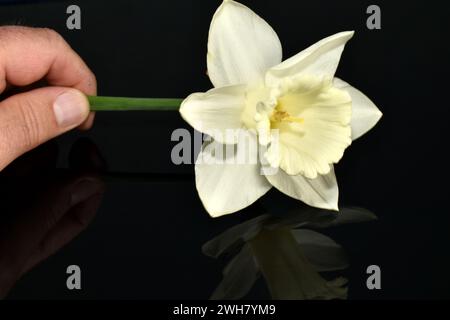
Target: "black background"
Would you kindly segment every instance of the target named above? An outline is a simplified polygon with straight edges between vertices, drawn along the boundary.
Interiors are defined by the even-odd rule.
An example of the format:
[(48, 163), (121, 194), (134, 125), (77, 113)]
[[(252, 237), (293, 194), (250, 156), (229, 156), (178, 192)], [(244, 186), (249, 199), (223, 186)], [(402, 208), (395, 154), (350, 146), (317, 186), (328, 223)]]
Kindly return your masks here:
[[(440, 1), (376, 1), (382, 11), (382, 30), (366, 29), (366, 9), (372, 1), (280, 1), (242, 1), (272, 25), (282, 42), (285, 59), (324, 37), (343, 30), (355, 30), (356, 34), (346, 47), (337, 74), (373, 99), (384, 115), (374, 130), (353, 143), (337, 167), (341, 205), (357, 205), (372, 210), (380, 218), (376, 223), (347, 226), (330, 231), (334, 239), (346, 248), (351, 262), (347, 275), (350, 281), (349, 299), (450, 298), (449, 226), (447, 157), (449, 117), (448, 105), (449, 13)], [(59, 152), (58, 167), (66, 167), (69, 150), (74, 142), (83, 136), (89, 137), (97, 146), (108, 164), (108, 171), (169, 174), (174, 178), (143, 182), (123, 179), (109, 182), (103, 203), (95, 220), (86, 231), (62, 250), (23, 277), (10, 294), (10, 298), (109, 298), (196, 299), (207, 298), (220, 280), (223, 263), (204, 256), (200, 249), (202, 244), (220, 232), (246, 218), (244, 213), (212, 220), (204, 210), (196, 193), (192, 165), (175, 166), (170, 162), (171, 132), (176, 128), (189, 128), (176, 112), (154, 113), (98, 113), (94, 128), (87, 133), (73, 132), (58, 139)], [(46, 2), (27, 4), (5, 4), (0, 7), (0, 23), (50, 27), (58, 31), (83, 58), (98, 77), (98, 95), (149, 97), (185, 97), (191, 92), (207, 90), (211, 85), (206, 75), (206, 45), (210, 19), (221, 1), (136, 1), (111, 1)], [(70, 291), (65, 288), (66, 266), (77, 263), (83, 269), (83, 291)], [(66, 7), (74, 2), (82, 8), (82, 30), (66, 30)], [(382, 271), (382, 290), (368, 291), (365, 285), (367, 265), (378, 264)], [(265, 297), (265, 287), (261, 285), (253, 290), (251, 297)], [(19, 192), (16, 201), (26, 201)]]

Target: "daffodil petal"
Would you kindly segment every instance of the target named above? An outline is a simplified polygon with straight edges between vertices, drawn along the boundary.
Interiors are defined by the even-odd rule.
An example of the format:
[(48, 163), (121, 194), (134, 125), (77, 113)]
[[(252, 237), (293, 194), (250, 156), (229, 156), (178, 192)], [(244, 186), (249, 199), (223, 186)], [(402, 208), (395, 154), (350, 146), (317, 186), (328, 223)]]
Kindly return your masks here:
[[(241, 143), (235, 144), (236, 152), (227, 158), (225, 162), (220, 163), (220, 159), (214, 150), (220, 149), (224, 146), (214, 141), (209, 144), (204, 146), (200, 153), (195, 166), (196, 180), (196, 185), (201, 201), (208, 212), (212, 217), (216, 217), (236, 212), (250, 205), (267, 192), (272, 187), (260, 172), (260, 166), (258, 162), (252, 163), (238, 164), (238, 159), (249, 152)], [(256, 141), (256, 137), (252, 135), (252, 140)], [(250, 153), (250, 158), (256, 155)], [(256, 150), (250, 152), (259, 152)]]
[(263, 78), (266, 71), (270, 68), (280, 63), (282, 58), (282, 51), (281, 44), (275, 31), (271, 28), (269, 24), (247, 7), (234, 1), (225, 0), (217, 10), (212, 20), (209, 32), (208, 51), (207, 58), (208, 74), (214, 86), (218, 87), (237, 84), (249, 83)]
[(345, 207), (340, 209), (338, 215), (337, 213), (336, 218), (327, 225), (320, 226), (322, 227), (333, 227), (353, 223), (359, 223), (372, 221), (378, 219), (376, 215), (372, 212), (367, 209), (358, 207)]
[(220, 257), (221, 255), (229, 253), (236, 249), (236, 246), (253, 238), (259, 233), (270, 217), (268, 214), (264, 214), (257, 217), (234, 226), (228, 229), (219, 235), (209, 241), (202, 246), (202, 251), (205, 255), (216, 258)]
[(245, 244), (241, 250), (230, 262), (223, 271), (223, 279), (210, 297), (211, 300), (235, 300), (240, 299), (246, 296), (261, 275), (258, 267), (248, 244)]
[(373, 128), (376, 124), (382, 117), (382, 113), (372, 101), (365, 95), (357, 89), (353, 87), (344, 81), (338, 78), (334, 78), (333, 85), (336, 87), (346, 91), (349, 93), (352, 99), (352, 116), (351, 121), (352, 139), (355, 140), (360, 137)]
[(289, 229), (277, 229), (273, 230), (265, 230), (250, 242), (251, 247), (258, 265), (266, 281), (269, 290), (273, 299), (292, 300), (309, 300), (346, 298), (346, 288), (341, 288), (344, 283), (340, 278), (335, 280), (327, 281), (315, 270), (313, 265), (308, 261)]
[(205, 133), (211, 136), (217, 141), (221, 143), (233, 144), (236, 143), (236, 129), (242, 128), (241, 115), (244, 107), (245, 93), (245, 86), (240, 85), (212, 89), (205, 93), (193, 93), (184, 100), (180, 108), (180, 112), (184, 120), (190, 124), (194, 128), (198, 131)]
[(341, 246), (332, 239), (318, 232), (306, 229), (300, 229), (298, 230), (292, 230), (292, 233), (309, 262), (312, 264), (317, 272), (326, 272), (342, 270), (349, 266), (348, 260), (344, 250)]
[(266, 84), (270, 86), (276, 85), (281, 79), (302, 74), (310, 76), (317, 76), (323, 79), (327, 79), (331, 80), (333, 78), (340, 60), (340, 58), (346, 43), (355, 33), (352, 31), (338, 33), (323, 39), (292, 57), (284, 61), (280, 64), (272, 68), (267, 72), (266, 79)]
[(308, 90), (302, 88), (295, 92), (291, 92), (278, 99), (278, 109), (292, 116), (293, 121), (276, 121), (272, 123), (271, 129), (279, 129), (279, 142), (277, 147), (269, 147), (267, 157), (274, 167), (278, 162), (272, 163), (274, 159), (279, 162), (279, 166), (290, 175), (296, 175), (300, 174), (308, 178), (313, 179), (320, 175), (328, 174), (333, 163), (337, 163), (342, 157), (346, 148), (351, 144), (351, 97), (346, 91), (333, 87), (330, 82), (323, 82), (307, 78), (299, 83), (303, 85), (309, 85)]
[(280, 169), (276, 174), (266, 176), (267, 180), (276, 188), (287, 195), (303, 202), (311, 206), (324, 209), (338, 210), (338, 196), (339, 194), (337, 182), (333, 167), (328, 175), (320, 175), (315, 179), (310, 179), (306, 178), (301, 175), (291, 176)]

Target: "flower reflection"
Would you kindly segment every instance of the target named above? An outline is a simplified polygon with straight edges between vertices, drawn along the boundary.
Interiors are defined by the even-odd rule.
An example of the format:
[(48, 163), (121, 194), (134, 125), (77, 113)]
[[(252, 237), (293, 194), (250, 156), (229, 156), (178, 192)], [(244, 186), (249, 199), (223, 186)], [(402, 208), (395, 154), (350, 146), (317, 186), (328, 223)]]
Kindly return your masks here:
[(205, 244), (202, 249), (205, 254), (214, 258), (231, 253), (237, 252), (223, 270), (223, 279), (213, 293), (210, 299), (239, 299), (246, 296), (259, 278), (263, 277), (273, 299), (347, 299), (347, 279), (338, 276), (328, 281), (321, 273), (346, 269), (348, 264), (343, 248), (332, 239), (312, 229), (318, 229), (346, 224), (375, 220), (376, 216), (368, 210), (350, 207), (344, 208), (338, 214), (329, 211), (307, 207), (303, 207), (281, 216), (264, 214), (231, 228)]

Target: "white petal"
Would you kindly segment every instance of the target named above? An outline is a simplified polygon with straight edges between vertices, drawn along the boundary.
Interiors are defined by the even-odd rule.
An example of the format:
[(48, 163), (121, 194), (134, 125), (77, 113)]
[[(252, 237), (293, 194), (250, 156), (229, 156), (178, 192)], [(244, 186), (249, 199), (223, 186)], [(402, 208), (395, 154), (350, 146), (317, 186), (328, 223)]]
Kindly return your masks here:
[(192, 94), (185, 99), (181, 105), (180, 112), (184, 120), (188, 122), (195, 130), (212, 135), (217, 142), (230, 144), (236, 142), (236, 135), (227, 134), (227, 129), (238, 129), (242, 127), (241, 116), (244, 107), (245, 93), (246, 86), (237, 85), (213, 89), (205, 93), (196, 93)]
[(333, 167), (328, 175), (320, 175), (313, 179), (309, 179), (299, 175), (293, 176), (289, 175), (280, 169), (276, 174), (266, 176), (267, 180), (275, 187), (282, 192), (311, 206), (319, 208), (334, 210), (338, 210), (338, 186)]
[(212, 20), (209, 32), (207, 63), (209, 76), (215, 87), (219, 87), (229, 85), (249, 83), (263, 78), (266, 71), (270, 68), (280, 63), (282, 58), (282, 53), (281, 44), (274, 30), (265, 21), (244, 5), (229, 0), (225, 0), (217, 10)]
[(313, 45), (269, 70), (266, 76), (266, 83), (271, 86), (275, 85), (279, 80), (288, 77), (301, 74), (312, 76), (318, 76), (322, 78), (331, 80), (333, 78), (340, 60), (346, 42), (353, 36), (354, 32), (352, 30), (347, 32), (341, 32), (321, 40)]
[(344, 81), (338, 78), (334, 78), (333, 83), (335, 87), (342, 89), (348, 92), (352, 99), (352, 117), (351, 121), (352, 135), (352, 139), (354, 140), (360, 137), (373, 128), (380, 119), (382, 117), (382, 113), (370, 99), (357, 89), (353, 87)]
[[(256, 163), (236, 164), (237, 160), (247, 154), (248, 150), (243, 147), (241, 143), (236, 144), (236, 152), (227, 158), (225, 163), (219, 164), (211, 163), (219, 160), (214, 151), (224, 146), (215, 142), (211, 142), (211, 144), (203, 148), (199, 155), (195, 168), (196, 176), (196, 185), (200, 198), (209, 214), (213, 217), (215, 217), (236, 212), (250, 205), (267, 192), (271, 187), (264, 176), (260, 173), (261, 168), (257, 160)], [(253, 152), (258, 152), (254, 149), (249, 156), (254, 158)], [(256, 137), (251, 134), (252, 140), (256, 141)]]

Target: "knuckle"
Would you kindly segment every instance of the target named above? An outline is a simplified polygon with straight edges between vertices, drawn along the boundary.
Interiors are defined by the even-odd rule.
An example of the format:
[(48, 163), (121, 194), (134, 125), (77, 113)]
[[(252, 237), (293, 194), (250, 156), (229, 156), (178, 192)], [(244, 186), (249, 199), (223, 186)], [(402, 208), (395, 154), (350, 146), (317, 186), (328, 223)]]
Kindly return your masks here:
[(33, 148), (35, 144), (33, 140), (31, 130), (27, 126), (22, 124), (18, 125), (7, 124), (0, 126), (0, 171), (10, 164), (11, 162), (25, 152)]
[(37, 146), (38, 145), (42, 135), (42, 131), (39, 122), (39, 118), (36, 111), (31, 102), (27, 99), (22, 99), (15, 107), (17, 119), (17, 124), (14, 129), (10, 129), (8, 134), (11, 138), (7, 139), (15, 145), (9, 146), (12, 148), (22, 150), (28, 150)]
[(16, 155), (13, 148), (14, 144), (13, 139), (15, 135), (14, 135), (12, 131), (12, 127), (8, 125), (1, 125), (0, 128), (0, 171), (13, 159), (10, 159), (16, 156)]
[(88, 87), (94, 91), (98, 90), (97, 89), (97, 79), (95, 74), (90, 70), (89, 69), (89, 74)]
[(13, 25), (9, 26), (0, 26), (0, 48), (6, 50), (11, 42), (20, 41), (44, 42), (49, 48), (56, 47), (66, 44), (65, 40), (63, 38), (59, 33), (52, 29), (48, 28), (35, 28), (23, 26), (16, 26)]
[(41, 28), (40, 30), (43, 36), (44, 36), (50, 41), (60, 41), (62, 38), (62, 36), (57, 32), (53, 29), (49, 28)]
[(24, 145), (23, 146), (28, 149), (36, 146), (40, 140), (41, 134), (41, 130), (38, 119), (39, 119), (37, 113), (29, 100), (25, 100), (23, 104), (20, 105), (19, 110), (21, 110), (22, 118), (22, 136)]
[(44, 42), (45, 42), (52, 48), (54, 47), (59, 48), (62, 46), (67, 46), (67, 44), (63, 37), (56, 31), (54, 29), (48, 28), (40, 28), (35, 31), (39, 32)]

